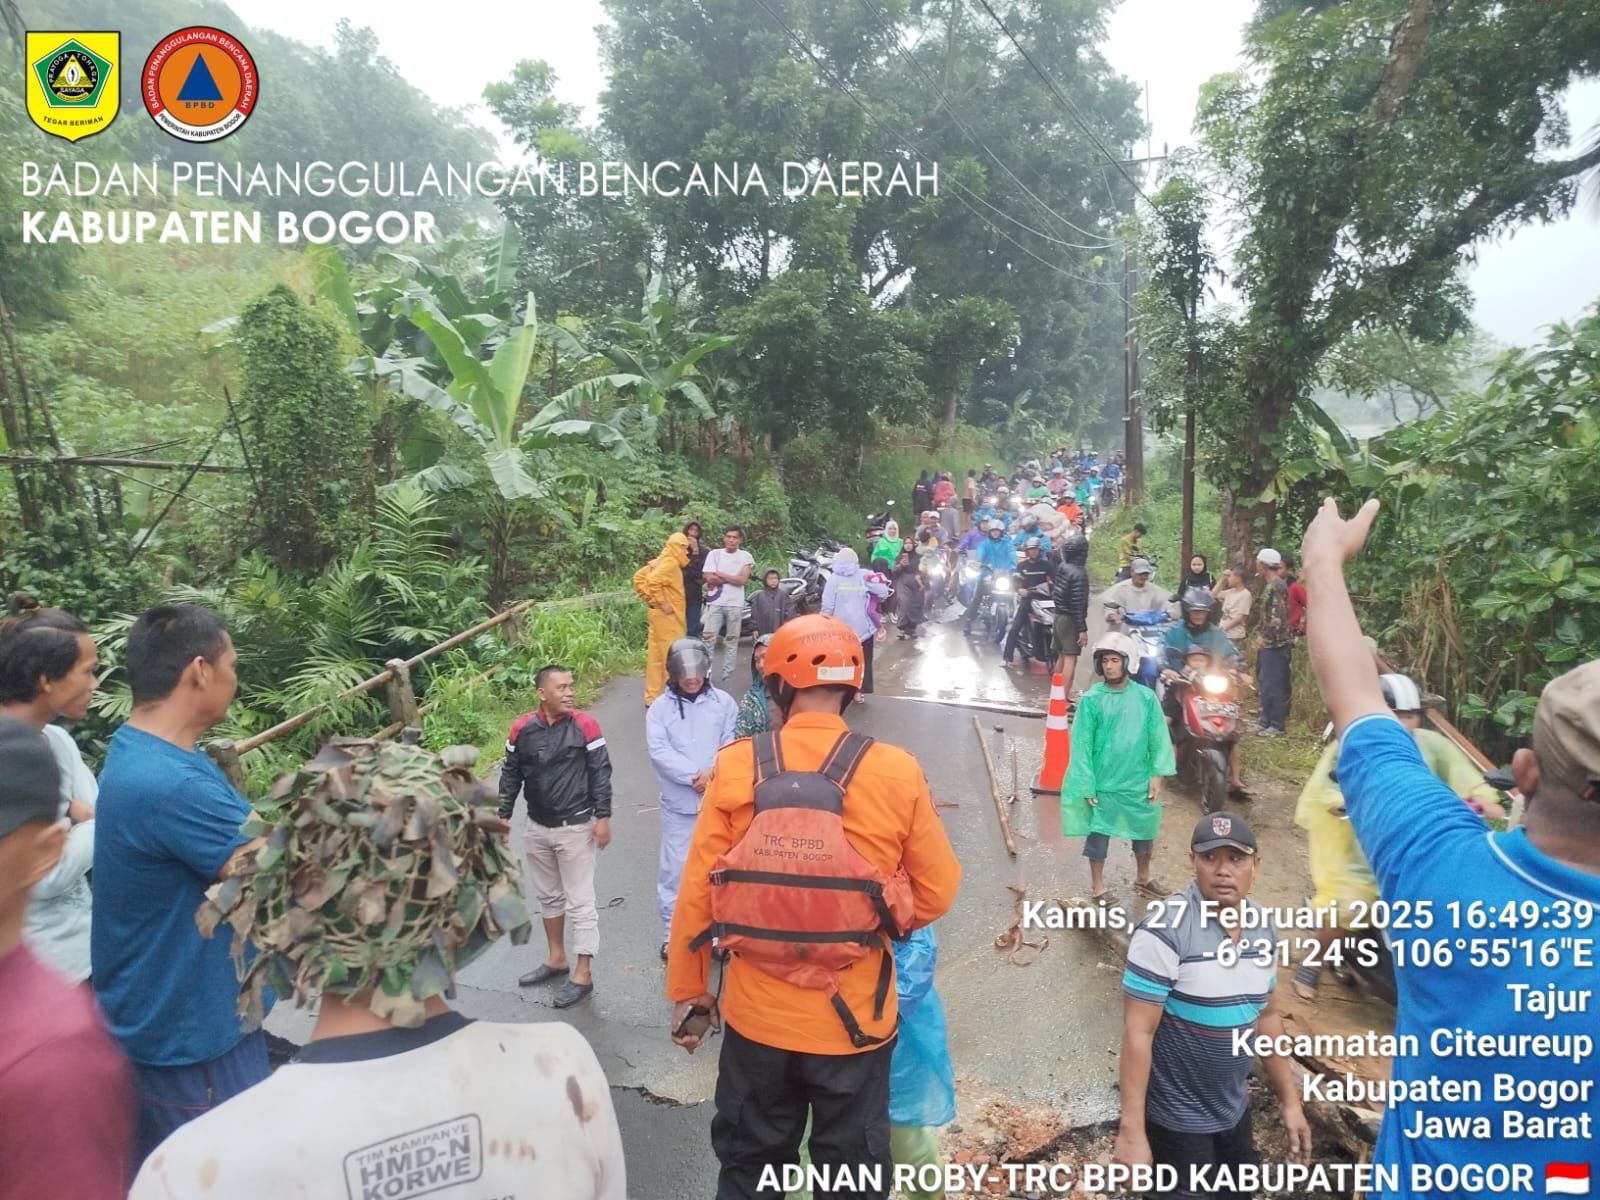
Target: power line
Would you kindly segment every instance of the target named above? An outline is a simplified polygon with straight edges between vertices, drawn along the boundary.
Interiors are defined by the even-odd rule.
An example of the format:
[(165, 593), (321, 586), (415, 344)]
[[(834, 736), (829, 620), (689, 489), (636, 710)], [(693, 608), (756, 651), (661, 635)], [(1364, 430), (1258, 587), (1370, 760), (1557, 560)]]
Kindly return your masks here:
[[(825, 79), (855, 104), (873, 125), (886, 133), (898, 143), (908, 147), (920, 157), (927, 157), (914, 140), (886, 126), (845, 83), (830, 71), (797, 34), (765, 0), (756, 0), (773, 21), (808, 58)], [(1038, 255), (985, 217), (959, 193), (965, 192), (983, 200), (957, 181), (951, 181), (956, 189), (955, 197), (983, 224), (1029, 256), (1057, 273), (1080, 282), (1120, 292), (1119, 288), (1107, 282), (1076, 274)]]
[[(1089, 250), (1108, 249), (1118, 244), (1100, 233), (1082, 228), (1055, 211), (1027, 186), (985, 141), (964, 122), (950, 99), (930, 73), (905, 46), (887, 13), (870, 0), (860, 0), (861, 4), (872, 12), (893, 40), (896, 51), (921, 75), (960, 130), (983, 150), (1017, 186), (1047, 214), (1074, 232), (1101, 240), (1093, 245), (1075, 243), (1057, 239), (1030, 229), (1035, 234), (1066, 247)], [(1028, 229), (1020, 221), (1007, 217), (1023, 228)]]
[(976, 0), (983, 8), (1053, 95), (1083, 131), (1090, 141), (1117, 169), (1134, 190), (1137, 195), (1154, 209), (1154, 203), (1123, 165), (1121, 159), (1111, 153), (1055, 82), (1036, 62), (996, 12), (988, 0)]

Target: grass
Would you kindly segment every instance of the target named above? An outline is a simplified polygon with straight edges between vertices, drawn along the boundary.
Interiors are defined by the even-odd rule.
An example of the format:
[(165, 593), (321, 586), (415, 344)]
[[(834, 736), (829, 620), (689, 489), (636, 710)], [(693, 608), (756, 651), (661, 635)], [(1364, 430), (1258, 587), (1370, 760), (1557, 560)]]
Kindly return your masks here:
[[(1094, 529), (1088, 562), (1091, 581), (1097, 586), (1109, 586), (1118, 572), (1118, 542), (1137, 523), (1143, 523), (1149, 530), (1141, 542), (1141, 549), (1158, 557), (1156, 582), (1174, 588), (1185, 571), (1180, 558), (1182, 523), (1181, 483), (1177, 458), (1171, 453), (1153, 457), (1147, 465), (1147, 482), (1143, 501), (1137, 505), (1121, 505), (1105, 516)], [(1211, 572), (1217, 576), (1224, 561), (1219, 498), (1214, 488), (1202, 478), (1196, 484), (1194, 544), (1196, 552), (1206, 555)]]

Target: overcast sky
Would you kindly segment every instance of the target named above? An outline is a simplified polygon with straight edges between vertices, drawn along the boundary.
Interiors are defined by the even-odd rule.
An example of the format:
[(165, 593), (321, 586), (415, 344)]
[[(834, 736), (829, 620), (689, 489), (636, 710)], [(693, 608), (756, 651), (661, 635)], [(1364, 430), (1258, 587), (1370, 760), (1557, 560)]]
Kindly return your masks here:
[[(382, 50), (417, 87), (445, 105), (477, 106), (481, 123), (498, 133), (498, 125), (478, 105), (484, 84), (522, 58), (543, 58), (558, 72), (558, 97), (583, 106), (591, 117), (604, 79), (593, 28), (604, 19), (598, 0), (548, 0), (516, 7), (499, 0), (453, 0), (445, 21), (438, 6), (367, 0), (231, 0), (243, 20), (313, 44), (330, 45), (334, 22), (341, 16), (376, 30)], [(1188, 143), (1197, 90), (1204, 80), (1237, 64), (1241, 27), (1255, 6), (1252, 0), (1125, 0), (1112, 21), (1106, 53), (1114, 66), (1136, 82), (1147, 85), (1153, 149)], [(1600, 201), (1592, 184), (1574, 214), (1558, 225), (1526, 228), (1508, 238), (1481, 246), (1470, 276), (1479, 324), (1503, 343), (1529, 343), (1548, 323), (1575, 317), (1600, 294)], [(1590, 81), (1573, 90), (1568, 109), (1578, 135), (1600, 123), (1600, 82)]]

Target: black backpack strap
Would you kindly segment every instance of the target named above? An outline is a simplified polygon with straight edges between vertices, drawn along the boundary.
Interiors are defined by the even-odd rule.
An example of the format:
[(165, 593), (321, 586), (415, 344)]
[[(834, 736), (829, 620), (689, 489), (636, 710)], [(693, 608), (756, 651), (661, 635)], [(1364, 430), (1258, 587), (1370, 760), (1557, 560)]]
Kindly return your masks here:
[(837, 740), (818, 772), (835, 784), (841, 791), (845, 790), (874, 741), (872, 737), (858, 733), (846, 732)]
[(894, 979), (894, 965), (893, 948), (887, 936), (882, 941), (883, 953), (874, 998), (874, 1020), (881, 1020), (888, 995)]
[(863, 1048), (884, 1043), (889, 1039), (865, 1034), (853, 1014), (836, 989), (830, 996), (830, 1003), (844, 1026), (854, 1046)]
[(752, 746), (754, 757), (754, 782), (757, 786), (785, 770), (780, 742), (777, 732), (763, 732), (752, 737)]
[[(892, 946), (887, 938), (881, 938), (880, 942), (882, 953), (879, 972), (874, 994), (873, 1020), (883, 1019), (885, 1005), (894, 980), (894, 963)], [(830, 1003), (844, 1026), (854, 1046), (861, 1048), (886, 1043), (890, 1038), (872, 1036), (865, 1033), (835, 987), (830, 996)]]

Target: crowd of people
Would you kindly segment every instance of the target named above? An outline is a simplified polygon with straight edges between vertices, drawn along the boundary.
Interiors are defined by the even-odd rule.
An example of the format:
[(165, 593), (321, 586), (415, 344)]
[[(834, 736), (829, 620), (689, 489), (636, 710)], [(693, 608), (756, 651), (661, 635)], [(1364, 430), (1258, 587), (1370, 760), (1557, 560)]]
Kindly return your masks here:
[[(396, 757), (415, 804), (344, 811), (306, 801), (265, 823), (198, 744), (234, 701), (236, 652), (220, 618), (198, 605), (158, 605), (132, 623), (122, 664), (134, 703), (96, 777), (62, 725), (85, 715), (96, 684), (96, 642), (74, 616), (18, 596), (0, 639), (0, 1197), (175, 1197), (412, 1194), (478, 1178), (484, 1194), (622, 1199), (627, 1175), (609, 1089), (593, 1049), (567, 1025), (469, 1021), (446, 1004), (457, 972), (498, 936), (532, 928), (498, 853), (460, 852), (482, 833), (508, 839), (519, 801), (527, 814), (521, 856), (545, 940), (543, 959), (518, 980), (562, 1010), (592, 996), (602, 949), (593, 877), (613, 811), (611, 748), (559, 663), (537, 671), (538, 707), (511, 726), (495, 796), (450, 761)], [(963, 873), (915, 757), (850, 729), (851, 706), (870, 685), (871, 655), (895, 575), (841, 554), (819, 613), (796, 613), (765, 575), (745, 695), (729, 694), (753, 564), (736, 528), (702, 558), (696, 528), (676, 533), (634, 582), (651, 611), (645, 749), (659, 782), (661, 829), (656, 890), (665, 966), (664, 1035), (690, 1054), (721, 1033), (710, 1146), (719, 1163), (718, 1200), (774, 1194), (774, 1169), (804, 1160), (825, 1173), (938, 1162), (936, 1127), (953, 1119), (954, 1069), (934, 977), (934, 924), (954, 903)], [(1371, 529), (1375, 503), (1347, 521), (1329, 504), (1304, 535), (1304, 589), (1296, 599), (1284, 554), (1261, 549), (1255, 664), (1267, 737), (1288, 721), (1286, 672), (1302, 629), (1337, 737), (1301, 797), (1319, 898), (1549, 906), (1600, 913), (1600, 660), (1548, 684), (1513, 770), (1527, 807), (1522, 828), (1489, 834), (1484, 780), (1418, 725), (1421, 691), (1367, 654), (1343, 572)], [(1138, 887), (1155, 906), (1134, 931), (1126, 962), (1117, 1162), (1190, 1170), (1254, 1160), (1247, 1076), (1262, 1057), (1295, 1159), (1313, 1150), (1300, 1090), (1279, 1050), (1278, 941), (1250, 894), (1265, 858), (1247, 819), (1229, 810), (1205, 815), (1188, 838), (1193, 877), (1175, 892), (1150, 874), (1165, 781), (1176, 772), (1168, 719), (1127, 634), (1113, 628), (1091, 648), (1095, 681), (1077, 701), (1062, 806), (1063, 831), (1082, 840), (1097, 899), (1112, 839), (1131, 843)], [(1538, 954), (1486, 976), (1468, 960), (1405, 969), (1395, 1030), (1428, 1047), (1433, 1026), (1455, 1022), (1487, 1036), (1591, 1032), (1592, 1013), (1530, 1011), (1504, 983), (1583, 990), (1583, 962)], [(1236, 569), (1216, 581), (1196, 557), (1178, 589), (1182, 618), (1163, 639), (1163, 670), (1178, 671), (1197, 650), (1236, 667), (1251, 605)], [(258, 1022), (276, 998), (239, 986), (255, 956), (268, 956), (318, 1013), (311, 1042), (273, 1073)], [(1388, 1109), (1374, 1162), (1485, 1167), (1526, 1151), (1503, 1137), (1408, 1137)], [(1076, 656), (1087, 629), (1080, 527), (1053, 542), (1051, 589), (1072, 599), (1056, 638)], [(1580, 1162), (1594, 1143), (1585, 1104), (1558, 1102), (1539, 1156)], [(1497, 1060), (1446, 1058), (1438, 1050), (1394, 1060), (1397, 1081), (1449, 1075), (1488, 1085)], [(1126, 613), (1172, 601), (1152, 584), (1136, 526), (1114, 594)], [(1576, 1084), (1592, 1077), (1583, 1058), (1520, 1059), (1529, 1078)], [(297, 967), (292, 940), (324, 921), (338, 926), (314, 972)], [(955, 485), (929, 476), (930, 514), (913, 540), (940, 538)], [(984, 487), (974, 471), (961, 529), (997, 544), (978, 513)], [(308, 765), (302, 778), (354, 769), (336, 745)], [(1300, 995), (1316, 993), (1320, 960), (1309, 954), (1293, 978)], [(702, 589), (700, 636), (689, 633), (689, 571)], [(1557, 947), (1558, 927), (1531, 922), (1521, 935)], [(1031, 533), (1014, 570), (1043, 571)], [(898, 531), (883, 530), (882, 550), (908, 553)], [(454, 889), (462, 907), (421, 905)], [(874, 1185), (835, 1194), (886, 1196)]]

